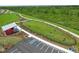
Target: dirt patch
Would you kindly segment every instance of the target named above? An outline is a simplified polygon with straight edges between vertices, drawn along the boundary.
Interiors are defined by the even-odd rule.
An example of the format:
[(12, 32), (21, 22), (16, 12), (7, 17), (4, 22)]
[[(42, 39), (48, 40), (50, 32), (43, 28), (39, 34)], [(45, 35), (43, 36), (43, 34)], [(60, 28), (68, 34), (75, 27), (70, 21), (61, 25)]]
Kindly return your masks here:
[(26, 35), (27, 37), (28, 35), (27, 34), (21, 31), (21, 32), (16, 33), (9, 36), (14, 36), (24, 39)]

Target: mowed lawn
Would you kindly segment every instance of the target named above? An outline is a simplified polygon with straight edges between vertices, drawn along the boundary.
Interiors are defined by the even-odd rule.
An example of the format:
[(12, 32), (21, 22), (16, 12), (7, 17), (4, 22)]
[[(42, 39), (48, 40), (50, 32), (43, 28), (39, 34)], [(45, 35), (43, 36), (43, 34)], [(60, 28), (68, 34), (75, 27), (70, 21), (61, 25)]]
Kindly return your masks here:
[(0, 15), (0, 27), (4, 25), (8, 24), (12, 22), (18, 21), (19, 19), (19, 17), (15, 14), (4, 14)]
[(73, 39), (70, 35), (69, 35), (65, 33), (54, 27), (47, 25), (47, 24), (35, 21), (27, 21), (29, 22), (25, 22), (23, 25), (30, 29), (32, 32), (38, 33), (38, 34), (48, 38), (48, 39), (52, 41), (57, 42), (64, 45), (74, 45), (75, 43), (74, 37)]

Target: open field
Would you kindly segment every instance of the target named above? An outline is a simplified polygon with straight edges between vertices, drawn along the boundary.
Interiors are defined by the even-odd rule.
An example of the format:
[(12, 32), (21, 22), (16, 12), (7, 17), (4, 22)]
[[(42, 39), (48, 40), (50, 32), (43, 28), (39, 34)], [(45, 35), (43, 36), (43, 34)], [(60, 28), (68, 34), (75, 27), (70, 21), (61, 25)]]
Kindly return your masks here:
[(54, 41), (60, 43), (64, 45), (72, 45), (70, 46), (75, 45), (75, 41), (74, 38), (73, 38), (69, 35), (65, 33), (64, 33), (56, 28), (43, 23), (34, 21), (28, 21), (30, 22), (25, 22), (24, 25), (32, 31), (38, 33), (40, 35), (42, 35), (48, 38), (49, 40)]
[(31, 7), (28, 6), (26, 7), (6, 7), (6, 9), (9, 9), (20, 13), (34, 17), (39, 19), (47, 21), (53, 23), (60, 24), (58, 25), (62, 26), (67, 29), (71, 31), (77, 33), (75, 34), (79, 34), (79, 6), (35, 6), (37, 7), (29, 6)]
[(0, 15), (0, 27), (4, 25), (8, 24), (12, 22), (15, 22), (19, 20), (19, 17), (15, 14), (4, 14)]

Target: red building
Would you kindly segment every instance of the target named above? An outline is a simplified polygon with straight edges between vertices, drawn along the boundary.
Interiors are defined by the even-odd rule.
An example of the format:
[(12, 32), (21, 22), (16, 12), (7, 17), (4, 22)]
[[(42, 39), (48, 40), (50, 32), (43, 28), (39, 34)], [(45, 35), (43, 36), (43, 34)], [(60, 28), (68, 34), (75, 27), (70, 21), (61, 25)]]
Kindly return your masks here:
[(5, 31), (6, 35), (10, 35), (14, 33), (14, 32), (13, 28), (11, 28)]
[(5, 35), (10, 35), (14, 33), (19, 32), (19, 29), (18, 29), (16, 24), (14, 23), (9, 24), (4, 26), (2, 26), (3, 31)]

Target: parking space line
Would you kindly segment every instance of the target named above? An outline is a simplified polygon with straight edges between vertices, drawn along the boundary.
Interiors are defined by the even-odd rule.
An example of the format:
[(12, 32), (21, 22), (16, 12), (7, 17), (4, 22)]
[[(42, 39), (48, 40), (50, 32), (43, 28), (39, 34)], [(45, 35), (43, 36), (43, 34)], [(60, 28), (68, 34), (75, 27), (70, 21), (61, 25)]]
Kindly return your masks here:
[(47, 52), (47, 51), (49, 47), (49, 45), (46, 50), (43, 52)]
[(35, 46), (37, 47), (43, 42), (41, 42), (37, 45)]
[(12, 53), (13, 53), (19, 49), (16, 49), (11, 52)]
[(32, 44), (32, 45), (36, 47), (36, 44), (37, 46), (40, 41), (37, 41)]
[(40, 50), (44, 48), (43, 47), (47, 44), (43, 44), (41, 48), (40, 49)]
[(33, 40), (28, 43), (31, 44), (32, 44), (37, 40)]
[(51, 51), (52, 54), (54, 50), (54, 46)]
[(32, 40), (25, 40), (27, 41), (23, 41), (26, 42), (30, 42)]

